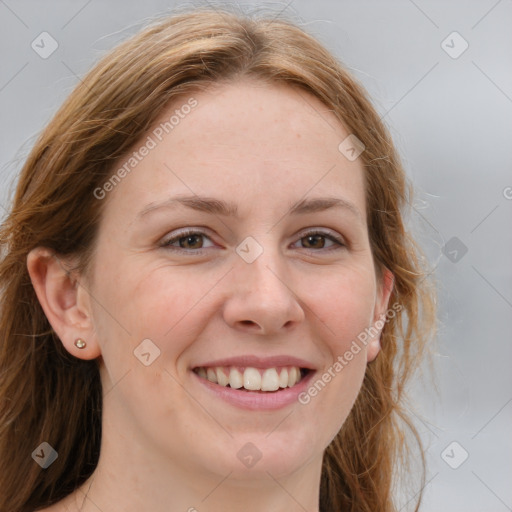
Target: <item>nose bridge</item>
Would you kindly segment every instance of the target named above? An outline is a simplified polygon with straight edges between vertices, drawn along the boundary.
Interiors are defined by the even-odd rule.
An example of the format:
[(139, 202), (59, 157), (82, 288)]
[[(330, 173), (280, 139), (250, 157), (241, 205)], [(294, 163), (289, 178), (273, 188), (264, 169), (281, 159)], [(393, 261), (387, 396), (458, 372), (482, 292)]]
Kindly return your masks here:
[(237, 248), (237, 253), (243, 261), (239, 261), (237, 265), (239, 274), (241, 276), (242, 282), (246, 282), (250, 291), (264, 293), (265, 291), (282, 296), (287, 296), (291, 293), (286, 281), (289, 279), (287, 270), (282, 255), (278, 246), (273, 240), (273, 235), (268, 235), (265, 237), (260, 237), (260, 242), (251, 237), (247, 237)]
[(246, 239), (237, 247), (238, 259), (233, 270), (234, 285), (225, 308), (225, 317), (227, 322), (234, 326), (254, 324), (264, 333), (276, 332), (282, 327), (301, 320), (304, 314), (293, 291), (293, 287), (284, 257), (279, 248), (277, 243), (272, 242), (273, 236), (266, 236), (262, 242), (251, 239)]

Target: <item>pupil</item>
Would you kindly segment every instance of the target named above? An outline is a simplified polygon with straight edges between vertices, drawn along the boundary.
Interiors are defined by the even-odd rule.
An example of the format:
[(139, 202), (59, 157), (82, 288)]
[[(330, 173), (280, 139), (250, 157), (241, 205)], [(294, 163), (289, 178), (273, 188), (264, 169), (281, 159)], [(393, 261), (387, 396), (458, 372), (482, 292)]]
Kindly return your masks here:
[(181, 239), (185, 241), (184, 244), (182, 242), (181, 246), (183, 247), (189, 244), (192, 245), (194, 245), (194, 240), (198, 240), (200, 236), (198, 235), (190, 235), (183, 238)]
[(309, 244), (311, 243), (314, 244), (316, 240), (318, 243), (322, 237), (322, 235), (310, 235), (307, 237), (308, 243)]

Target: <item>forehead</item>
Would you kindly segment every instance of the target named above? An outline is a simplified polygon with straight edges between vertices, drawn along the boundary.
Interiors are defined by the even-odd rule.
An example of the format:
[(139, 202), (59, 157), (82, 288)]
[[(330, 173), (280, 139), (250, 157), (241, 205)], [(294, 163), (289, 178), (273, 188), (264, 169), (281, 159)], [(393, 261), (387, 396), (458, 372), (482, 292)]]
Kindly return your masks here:
[[(280, 204), (289, 204), (307, 196), (321, 195), (340, 196), (356, 204), (365, 218), (364, 171), (360, 158), (351, 162), (339, 151), (338, 146), (349, 134), (329, 109), (310, 93), (284, 85), (263, 83), (252, 79), (237, 82), (216, 84), (204, 90), (182, 96), (168, 105), (139, 144), (152, 146), (116, 188), (110, 199), (120, 207), (129, 204), (132, 212), (140, 205), (164, 200), (172, 194), (199, 194), (237, 202), (242, 212), (265, 207), (270, 212), (278, 213)], [(117, 166), (123, 165), (132, 156), (133, 150)], [(140, 149), (136, 143), (134, 150)]]

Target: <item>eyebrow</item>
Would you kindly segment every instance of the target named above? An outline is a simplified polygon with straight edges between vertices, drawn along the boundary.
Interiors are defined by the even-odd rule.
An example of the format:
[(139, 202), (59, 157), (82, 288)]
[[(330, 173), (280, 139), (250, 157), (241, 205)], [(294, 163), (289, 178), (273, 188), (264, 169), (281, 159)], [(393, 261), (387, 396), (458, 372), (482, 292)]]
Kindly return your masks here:
[[(138, 220), (151, 212), (165, 208), (175, 207), (180, 205), (198, 211), (216, 215), (239, 218), (238, 206), (234, 203), (210, 197), (202, 197), (195, 195), (191, 196), (176, 196), (159, 203), (151, 203), (147, 205), (137, 215)], [(320, 212), (332, 209), (343, 209), (357, 217), (362, 221), (362, 215), (358, 208), (351, 202), (345, 199), (337, 197), (318, 197), (320, 198), (303, 199), (291, 205), (288, 210), (289, 215), (306, 214)]]

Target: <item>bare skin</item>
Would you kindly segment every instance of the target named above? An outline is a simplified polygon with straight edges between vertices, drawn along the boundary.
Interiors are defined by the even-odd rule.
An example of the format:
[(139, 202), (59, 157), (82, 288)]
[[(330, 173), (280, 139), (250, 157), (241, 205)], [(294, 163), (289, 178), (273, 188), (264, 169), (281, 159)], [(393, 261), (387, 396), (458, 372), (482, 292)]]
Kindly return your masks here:
[[(67, 350), (78, 358), (99, 358), (104, 394), (102, 453), (95, 473), (81, 488), (45, 511), (49, 512), (178, 511), (317, 511), (323, 452), (343, 424), (360, 390), (367, 363), (376, 357), (380, 348), (377, 334), (306, 404), (297, 401), (273, 411), (245, 410), (211, 394), (192, 370), (206, 361), (235, 356), (296, 356), (308, 362), (320, 379), (349, 348), (360, 333), (374, 324), (387, 309), (393, 278), (388, 272), (382, 282), (377, 279), (367, 232), (363, 167), (360, 160), (349, 161), (337, 148), (349, 133), (317, 99), (288, 87), (245, 80), (216, 86), (194, 95), (198, 105), (173, 128), (105, 198), (105, 214), (100, 225), (97, 249), (89, 277), (75, 276), (78, 285), (64, 273), (65, 261), (41, 247), (31, 252), (27, 262), (32, 281), (47, 317)], [(177, 195), (204, 196), (235, 203), (240, 217), (196, 211), (185, 206), (155, 208), (141, 216), (142, 211)], [(289, 208), (301, 199), (339, 198), (352, 206), (292, 215)], [(133, 352), (147, 338), (160, 350), (159, 357), (146, 367)], [(264, 250), (252, 263), (245, 261), (235, 249), (249, 236)], [(248, 442), (256, 447), (262, 458), (249, 468), (236, 456)], [(182, 99), (161, 114), (164, 121), (189, 98)], [(87, 348), (78, 350), (73, 341), (79, 337), (87, 341)], [(183, 236), (183, 227), (203, 234)]]

